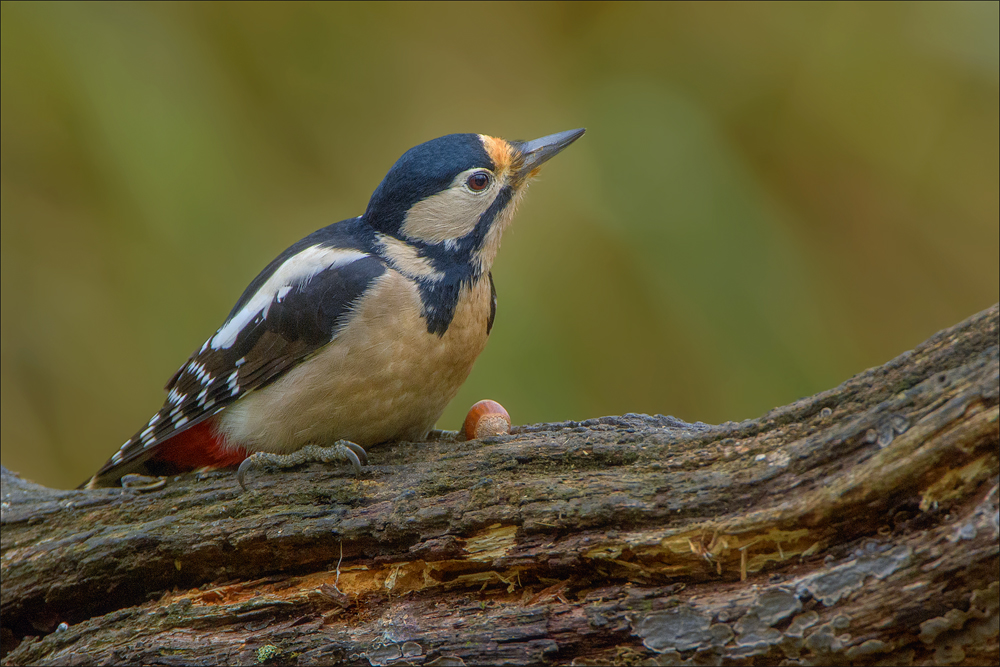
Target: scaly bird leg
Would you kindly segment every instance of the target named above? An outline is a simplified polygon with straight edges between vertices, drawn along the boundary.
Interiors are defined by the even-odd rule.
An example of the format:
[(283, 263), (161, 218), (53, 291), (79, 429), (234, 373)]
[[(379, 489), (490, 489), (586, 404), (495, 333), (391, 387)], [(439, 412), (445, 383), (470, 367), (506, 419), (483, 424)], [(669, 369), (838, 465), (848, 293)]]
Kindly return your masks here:
[(328, 447), (322, 447), (315, 445), (308, 445), (290, 454), (284, 455), (265, 452), (256, 452), (244, 460), (240, 465), (237, 472), (237, 479), (242, 489), (246, 491), (246, 475), (249, 470), (256, 467), (281, 469), (294, 467), (309, 462), (319, 462), (328, 463), (336, 461), (350, 462), (360, 475), (362, 465), (367, 465), (367, 455), (364, 449), (357, 444), (344, 440), (340, 440)]

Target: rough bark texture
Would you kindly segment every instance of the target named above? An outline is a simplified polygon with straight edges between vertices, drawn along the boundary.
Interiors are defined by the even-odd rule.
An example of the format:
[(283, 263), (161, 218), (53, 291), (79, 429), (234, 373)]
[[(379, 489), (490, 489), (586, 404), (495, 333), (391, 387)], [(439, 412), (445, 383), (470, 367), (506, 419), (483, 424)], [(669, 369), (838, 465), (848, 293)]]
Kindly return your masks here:
[(998, 308), (994, 306), (878, 368), (861, 373), (839, 387), (779, 408), (756, 420), (712, 426), (638, 415), (522, 427), (512, 435), (468, 442), (448, 439), (373, 448), (370, 465), (359, 478), (345, 468), (311, 465), (292, 472), (253, 476), (251, 491), (241, 493), (231, 472), (182, 476), (149, 494), (118, 490), (60, 491), (44, 488), (2, 471), (2, 622), (6, 664), (301, 664), (444, 665), (494, 663), (595, 664), (998, 664), (998, 393)]

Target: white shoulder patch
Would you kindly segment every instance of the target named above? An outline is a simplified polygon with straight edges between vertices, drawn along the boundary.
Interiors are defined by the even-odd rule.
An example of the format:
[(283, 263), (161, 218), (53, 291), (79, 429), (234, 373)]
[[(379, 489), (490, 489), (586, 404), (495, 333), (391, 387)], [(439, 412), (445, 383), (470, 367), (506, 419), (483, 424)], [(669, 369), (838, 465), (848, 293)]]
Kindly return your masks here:
[(304, 286), (314, 277), (323, 271), (349, 264), (370, 256), (362, 251), (324, 247), (317, 244), (303, 250), (283, 262), (240, 310), (222, 326), (210, 341), (210, 346), (214, 349), (228, 349), (234, 344), (240, 332), (259, 315), (266, 316), (271, 304), (276, 298), (280, 300), (293, 288)]

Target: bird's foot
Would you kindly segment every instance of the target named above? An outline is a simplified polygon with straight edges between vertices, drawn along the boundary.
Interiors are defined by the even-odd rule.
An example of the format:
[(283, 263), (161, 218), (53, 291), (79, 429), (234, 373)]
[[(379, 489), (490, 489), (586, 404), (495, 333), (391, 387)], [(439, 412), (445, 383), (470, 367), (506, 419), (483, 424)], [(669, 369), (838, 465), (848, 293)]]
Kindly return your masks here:
[(166, 479), (163, 477), (154, 477), (137, 474), (127, 474), (122, 477), (120, 481), (122, 488), (140, 492), (147, 492), (157, 490), (166, 486)]
[(246, 474), (250, 469), (258, 467), (273, 469), (291, 468), (309, 462), (318, 462), (329, 463), (334, 461), (351, 463), (359, 475), (362, 465), (367, 465), (367, 455), (364, 449), (357, 444), (344, 440), (340, 440), (328, 447), (322, 447), (315, 445), (308, 445), (290, 454), (284, 455), (266, 452), (256, 452), (244, 460), (240, 465), (237, 472), (237, 480), (243, 491), (247, 490), (246, 481)]
[(427, 435), (425, 439), (428, 441), (457, 441), (459, 435), (458, 431), (443, 430), (437, 429), (432, 429)]

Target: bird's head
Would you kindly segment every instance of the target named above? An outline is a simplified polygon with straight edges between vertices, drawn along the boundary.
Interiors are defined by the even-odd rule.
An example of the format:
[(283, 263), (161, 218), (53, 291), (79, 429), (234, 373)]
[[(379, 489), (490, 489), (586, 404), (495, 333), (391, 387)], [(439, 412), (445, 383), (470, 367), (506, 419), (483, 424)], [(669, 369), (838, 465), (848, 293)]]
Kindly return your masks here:
[(480, 275), (489, 270), (499, 248), (502, 233), (510, 221), (531, 177), (537, 173), (541, 165), (584, 134), (583, 128), (546, 136), (532, 141), (511, 141), (479, 134), (452, 134), (426, 142), (407, 151), (394, 165), (373, 194), (363, 218), (377, 233), (384, 252), (405, 272), (433, 279), (452, 266), (467, 266)]

